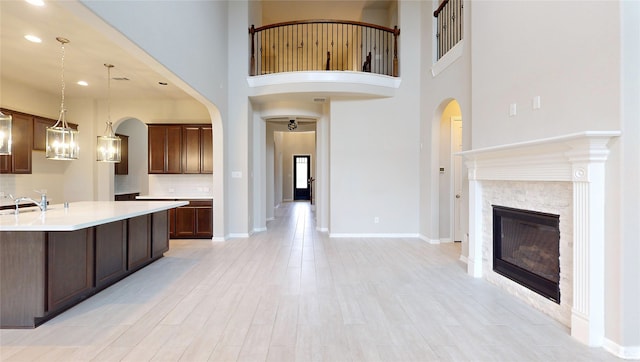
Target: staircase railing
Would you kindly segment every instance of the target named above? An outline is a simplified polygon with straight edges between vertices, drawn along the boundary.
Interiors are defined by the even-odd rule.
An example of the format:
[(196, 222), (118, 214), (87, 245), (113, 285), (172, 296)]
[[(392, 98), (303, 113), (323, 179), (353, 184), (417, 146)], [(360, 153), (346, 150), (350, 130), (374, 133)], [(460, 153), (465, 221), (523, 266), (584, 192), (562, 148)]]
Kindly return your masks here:
[(273, 24), (255, 28), (253, 24), (249, 30), (251, 43), (250, 76), (274, 73), (301, 71), (344, 70), (369, 72), (398, 77), (398, 44), (397, 39), (400, 33), (398, 27), (390, 28), (362, 22), (331, 20), (308, 20)]
[(437, 50), (437, 59), (439, 59), (461, 40), (463, 39), (463, 0), (444, 0), (434, 12), (434, 16), (437, 20), (436, 32)]

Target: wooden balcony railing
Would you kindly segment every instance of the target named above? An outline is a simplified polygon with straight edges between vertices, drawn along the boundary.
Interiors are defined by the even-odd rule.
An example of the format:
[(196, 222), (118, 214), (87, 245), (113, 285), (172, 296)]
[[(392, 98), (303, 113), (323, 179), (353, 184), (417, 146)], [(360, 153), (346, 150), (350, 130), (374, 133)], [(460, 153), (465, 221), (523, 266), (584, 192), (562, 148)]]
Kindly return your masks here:
[(434, 12), (434, 16), (437, 20), (437, 30), (436, 34), (437, 48), (437, 59), (439, 59), (461, 40), (463, 39), (463, 0), (444, 0)]
[(253, 24), (249, 30), (251, 45), (250, 76), (284, 72), (331, 70), (346, 70), (368, 72), (398, 77), (398, 38), (400, 31), (397, 27), (391, 28), (361, 22), (332, 20), (309, 20), (280, 23), (255, 28)]

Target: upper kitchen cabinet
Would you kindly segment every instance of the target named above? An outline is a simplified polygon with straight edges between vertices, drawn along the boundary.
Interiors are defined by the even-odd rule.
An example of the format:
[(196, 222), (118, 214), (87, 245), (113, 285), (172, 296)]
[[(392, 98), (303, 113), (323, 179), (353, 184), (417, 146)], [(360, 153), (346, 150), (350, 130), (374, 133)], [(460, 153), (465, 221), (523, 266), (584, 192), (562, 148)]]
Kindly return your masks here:
[(187, 125), (182, 128), (183, 134), (183, 173), (196, 174), (204, 174), (213, 172), (213, 164), (212, 160), (213, 156), (212, 147), (212, 130), (211, 126), (193, 125)]
[(129, 136), (124, 135), (120, 134), (115, 135), (121, 139), (121, 161), (117, 163), (114, 163), (114, 174), (119, 175), (128, 175), (128, 144)]
[(174, 174), (178, 173), (191, 174), (209, 174), (213, 172), (212, 126), (203, 124), (171, 125), (149, 124), (148, 128), (149, 174)]
[(12, 125), (12, 155), (0, 155), (0, 173), (28, 174), (32, 174), (32, 144), (33, 122), (33, 116), (17, 112), (2, 109), (2, 113), (13, 116)]
[(178, 125), (148, 125), (148, 159), (149, 163), (148, 174), (177, 174), (182, 173), (181, 161), (182, 157), (182, 126)]

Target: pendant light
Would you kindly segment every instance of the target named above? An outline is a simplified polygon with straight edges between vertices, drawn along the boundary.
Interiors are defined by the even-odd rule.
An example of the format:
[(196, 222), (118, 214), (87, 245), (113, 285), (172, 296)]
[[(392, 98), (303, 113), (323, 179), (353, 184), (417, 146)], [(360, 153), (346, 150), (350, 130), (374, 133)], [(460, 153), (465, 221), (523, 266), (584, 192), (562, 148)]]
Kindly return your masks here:
[(78, 131), (70, 128), (66, 120), (66, 110), (64, 106), (65, 85), (64, 78), (64, 70), (65, 44), (69, 43), (68, 39), (61, 37), (57, 37), (56, 40), (61, 43), (62, 56), (61, 61), (62, 66), (61, 79), (62, 86), (61, 89), (61, 103), (60, 112), (58, 120), (53, 126), (46, 129), (46, 158), (56, 160), (73, 160), (78, 159), (79, 150), (78, 135)]
[(114, 134), (110, 114), (110, 97), (111, 99), (110, 83), (111, 79), (110, 72), (114, 65), (110, 64), (103, 64), (107, 69), (108, 82), (107, 109), (108, 113), (106, 125), (105, 136), (97, 136), (97, 161), (102, 162), (106, 162), (119, 163), (121, 160), (121, 139)]
[(0, 155), (11, 155), (12, 137), (12, 116), (3, 114), (0, 110)]

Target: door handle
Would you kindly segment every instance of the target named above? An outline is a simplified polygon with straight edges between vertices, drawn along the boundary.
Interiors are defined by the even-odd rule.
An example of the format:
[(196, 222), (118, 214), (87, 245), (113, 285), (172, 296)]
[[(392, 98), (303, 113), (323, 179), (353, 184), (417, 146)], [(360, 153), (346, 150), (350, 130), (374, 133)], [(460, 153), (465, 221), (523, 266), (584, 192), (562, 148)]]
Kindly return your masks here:
[(461, 195), (460, 194), (456, 194), (455, 197), (457, 199), (461, 198)]

